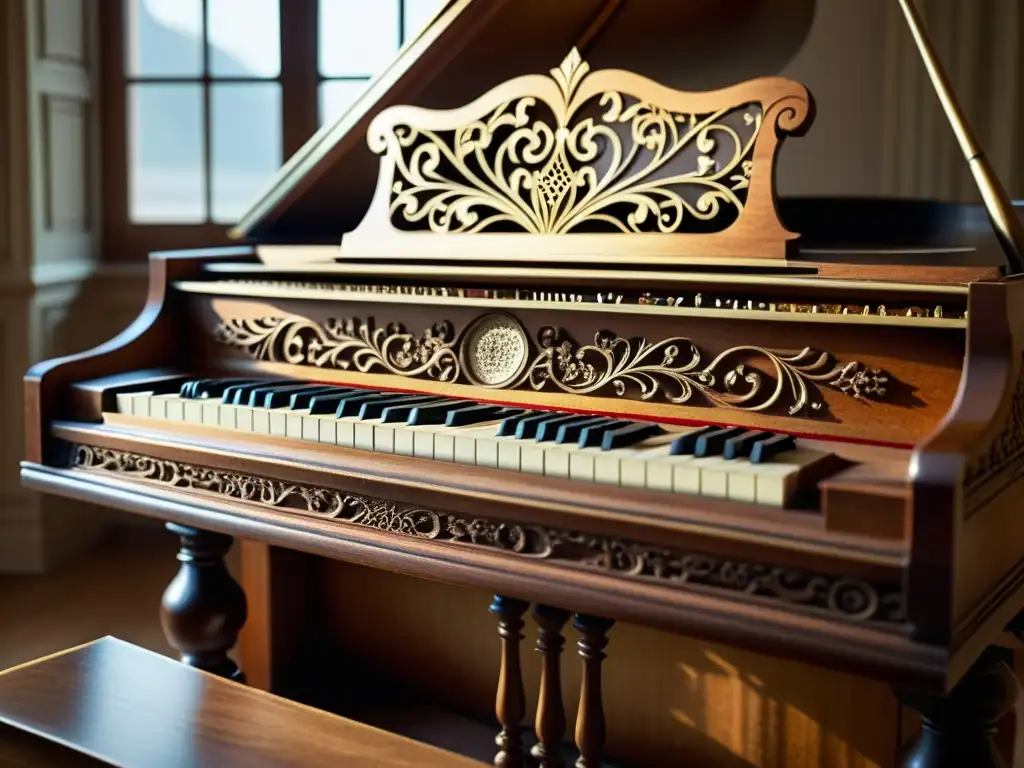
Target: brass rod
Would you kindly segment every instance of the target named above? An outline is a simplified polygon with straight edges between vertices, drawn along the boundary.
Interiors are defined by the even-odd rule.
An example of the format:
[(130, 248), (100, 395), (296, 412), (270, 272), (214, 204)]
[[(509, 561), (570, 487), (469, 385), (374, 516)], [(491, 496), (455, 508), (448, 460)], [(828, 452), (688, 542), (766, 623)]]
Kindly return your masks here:
[(1024, 273), (1024, 227), (1018, 217), (1010, 198), (982, 149), (966, 118), (954, 92), (948, 76), (936, 54), (914, 0), (898, 0), (930, 79), (982, 196), (984, 204), (1006, 258), (1008, 275)]

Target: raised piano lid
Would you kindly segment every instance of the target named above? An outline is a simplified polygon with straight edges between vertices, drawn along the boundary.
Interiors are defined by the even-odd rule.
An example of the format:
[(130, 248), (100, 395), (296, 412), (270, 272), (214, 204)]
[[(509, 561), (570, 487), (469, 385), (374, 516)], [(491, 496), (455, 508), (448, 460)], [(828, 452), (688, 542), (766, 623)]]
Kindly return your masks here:
[(626, 69), (675, 89), (701, 90), (723, 87), (780, 71), (801, 46), (814, 16), (815, 0), (745, 0), (728, 3), (710, 3), (700, 0), (451, 0), (415, 39), (411, 40), (338, 122), (322, 129), (282, 168), (265, 193), (232, 231), (234, 236), (266, 244), (335, 244), (358, 225), (369, 207), (377, 182), (379, 158), (367, 148), (366, 133), (371, 121), (384, 109), (400, 103), (448, 110), (465, 104), (513, 77), (549, 73), (576, 45), (594, 70)]

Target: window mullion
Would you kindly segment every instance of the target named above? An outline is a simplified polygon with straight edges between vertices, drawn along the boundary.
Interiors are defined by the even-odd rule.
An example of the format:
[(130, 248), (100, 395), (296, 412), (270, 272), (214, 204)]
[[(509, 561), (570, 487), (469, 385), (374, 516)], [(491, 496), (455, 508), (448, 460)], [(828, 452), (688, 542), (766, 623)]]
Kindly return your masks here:
[(205, 222), (212, 223), (213, 211), (212, 145), (211, 86), (211, 81), (209, 55), (209, 35), (208, 0), (202, 0), (202, 25), (201, 46), (203, 105), (203, 155)]
[(282, 116), (282, 157), (286, 159), (296, 152), (318, 128), (318, 0), (280, 0)]

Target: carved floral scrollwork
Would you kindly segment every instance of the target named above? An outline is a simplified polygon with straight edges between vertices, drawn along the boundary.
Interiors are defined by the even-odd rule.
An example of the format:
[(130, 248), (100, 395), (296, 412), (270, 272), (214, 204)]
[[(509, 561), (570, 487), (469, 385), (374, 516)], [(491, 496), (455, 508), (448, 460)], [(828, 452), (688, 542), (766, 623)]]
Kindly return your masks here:
[(477, 375), (489, 370), (487, 361), (473, 357), (475, 346), (467, 350), (466, 337), (475, 338), (472, 332), (457, 336), (449, 321), (438, 322), (418, 337), (396, 322), (380, 328), (356, 319), (327, 319), (322, 326), (300, 316), (226, 320), (214, 329), (214, 338), (259, 360), (368, 372), (376, 370), (408, 377), (427, 377), (446, 382), (465, 382), (502, 389), (531, 388), (538, 391), (553, 388), (576, 394), (611, 394), (649, 400), (659, 396), (671, 403), (692, 403), (698, 396), (714, 406), (751, 411), (785, 408), (789, 415), (820, 412), (825, 408), (818, 385), (828, 385), (856, 399), (880, 399), (885, 396), (888, 373), (856, 362), (838, 362), (828, 353), (806, 348), (793, 354), (754, 346), (739, 346), (726, 350), (707, 362), (696, 344), (686, 337), (673, 337), (649, 344), (645, 339), (627, 339), (604, 330), (597, 333), (592, 344), (578, 345), (554, 327), (544, 327), (538, 334), (539, 351), (515, 373), (517, 365), (505, 366), (513, 375), (496, 377), (491, 385)]
[[(481, 119), (443, 131), (405, 121), (368, 137), (371, 150), (388, 153), (395, 165), (389, 213), (395, 223), (439, 233), (479, 233), (503, 226), (534, 234), (570, 233), (586, 226), (627, 233), (682, 231), (685, 221), (712, 222), (726, 209), (737, 215), (743, 210), (754, 164), (753, 151), (766, 112), (778, 107), (756, 103), (733, 105), (702, 114), (674, 111), (612, 89), (580, 97), (580, 87), (591, 71), (575, 49), (550, 73), (560, 98), (526, 94), (504, 102)], [(590, 100), (601, 110), (594, 116), (581, 116)]]
[(214, 330), (214, 338), (221, 343), (244, 351), (255, 359), (301, 365), (367, 372), (377, 368), (399, 375), (413, 377), (424, 375), (442, 381), (456, 381), (460, 375), (460, 362), (453, 346), (454, 332), (450, 323), (442, 321), (429, 328), (419, 337), (407, 332), (400, 324), (392, 323), (385, 327), (374, 327), (372, 323), (353, 318), (339, 320), (330, 318), (321, 326), (307, 319), (293, 316), (230, 320), (218, 324)]
[[(671, 403), (688, 403), (697, 391), (713, 405), (760, 412), (786, 401), (789, 415), (821, 410), (824, 404), (813, 388), (817, 384), (828, 384), (855, 398), (884, 397), (889, 376), (880, 370), (868, 368), (857, 362), (837, 363), (829, 354), (806, 348), (795, 354), (786, 354), (754, 346), (735, 347), (723, 352), (705, 365), (696, 344), (683, 337), (670, 338), (652, 344), (643, 339), (634, 342), (604, 331), (597, 333), (593, 344), (578, 346), (561, 337), (557, 329), (549, 327), (541, 330), (538, 338), (542, 350), (527, 373), (530, 385), (538, 391), (550, 384), (565, 391), (586, 394), (610, 387), (621, 397), (632, 384), (642, 400), (650, 400), (660, 393)], [(757, 358), (767, 363), (774, 374), (767, 379), (757, 368), (735, 360)]]
[(396, 535), (460, 545), (493, 549), (514, 555), (674, 586), (723, 593), (740, 593), (793, 606), (804, 606), (856, 621), (904, 622), (903, 589), (897, 584), (873, 584), (859, 580), (670, 549), (596, 534), (573, 532), (550, 527), (469, 517), (323, 488), (203, 467), (100, 447), (77, 445), (71, 451), (70, 466), (78, 470), (108, 473), (188, 491), (197, 491), (255, 504), (305, 513)]
[(80, 445), (74, 447), (71, 465), (78, 468), (111, 472), (136, 480), (152, 481), (179, 488), (196, 490), (267, 506), (302, 509), (312, 513), (332, 517), (339, 515), (343, 508), (341, 497), (334, 491), (208, 468), (180, 462), (154, 458), (143, 455), (99, 447)]

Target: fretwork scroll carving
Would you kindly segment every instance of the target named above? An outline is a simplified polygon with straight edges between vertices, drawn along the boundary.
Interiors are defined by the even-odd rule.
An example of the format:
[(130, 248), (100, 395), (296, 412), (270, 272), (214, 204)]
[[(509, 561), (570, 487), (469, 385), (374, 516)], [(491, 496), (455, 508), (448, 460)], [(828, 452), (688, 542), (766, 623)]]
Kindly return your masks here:
[(494, 313), (479, 317), (458, 335), (452, 323), (442, 319), (418, 336), (395, 322), (382, 327), (357, 318), (329, 319), (320, 324), (298, 316), (224, 320), (213, 330), (215, 339), (260, 361), (387, 374), (462, 383), (496, 389), (528, 389), (711, 406), (748, 411), (781, 411), (790, 416), (814, 416), (826, 411), (819, 387), (829, 386), (857, 400), (876, 400), (886, 397), (889, 374), (856, 361), (843, 362), (820, 350), (778, 351), (751, 345), (733, 347), (713, 356), (706, 354), (691, 338), (671, 337), (651, 342), (642, 338), (625, 338), (608, 331), (599, 331), (591, 343), (579, 344), (555, 327), (544, 327), (532, 343), (519, 323), (509, 315)]
[(606, 255), (626, 261), (648, 253), (759, 258), (784, 256), (787, 242), (796, 236), (783, 227), (775, 210), (774, 165), (777, 149), (784, 135), (801, 133), (809, 126), (813, 111), (810, 95), (802, 85), (782, 78), (763, 78), (712, 93), (689, 93), (673, 90), (634, 73), (618, 70), (592, 71), (575, 48), (549, 75), (530, 75), (504, 82), (465, 107), (441, 111), (401, 105), (384, 110), (372, 121), (366, 137), (371, 151), (382, 155), (376, 195), (365, 220), (343, 241), (343, 252), (389, 257), (409, 248), (452, 255), (473, 252), (512, 259), (542, 249), (554, 257), (559, 253)]
[(469, 517), (340, 491), (199, 466), (96, 446), (73, 445), (69, 465), (79, 471), (108, 473), (133, 480), (330, 519), (346, 524), (456, 546), (480, 547), (564, 566), (601, 572), (610, 575), (710, 593), (744, 595), (760, 600), (804, 607), (812, 611), (857, 622), (901, 623), (905, 620), (903, 590), (899, 584), (875, 584), (852, 578), (808, 572), (770, 564), (747, 562), (609, 537), (511, 521)]

